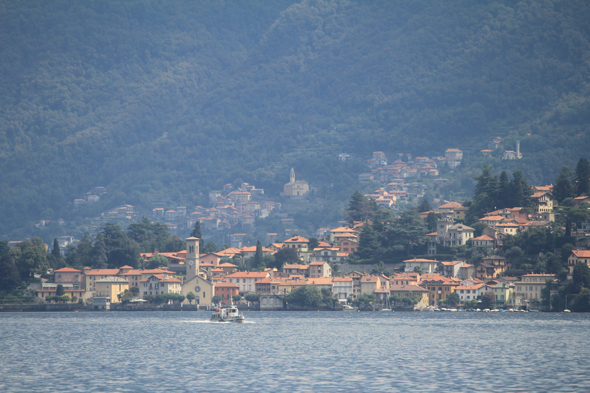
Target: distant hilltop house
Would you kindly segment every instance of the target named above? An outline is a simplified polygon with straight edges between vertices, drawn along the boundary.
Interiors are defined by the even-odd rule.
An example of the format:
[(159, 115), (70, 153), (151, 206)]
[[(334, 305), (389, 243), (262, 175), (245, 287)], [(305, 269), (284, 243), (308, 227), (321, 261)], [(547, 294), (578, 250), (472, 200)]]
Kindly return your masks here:
[(372, 158), (367, 160), (367, 166), (371, 168), (373, 168), (384, 167), (388, 165), (388, 162), (385, 153), (381, 151), (376, 151), (378, 152), (373, 152)]
[(505, 151), (502, 158), (504, 160), (510, 160), (521, 159), (522, 155), (520, 151), (520, 142), (516, 140), (516, 152), (508, 150)]
[(495, 137), (492, 141), (488, 143), (488, 149), (494, 150), (498, 148), (502, 140), (502, 138), (500, 137)]
[(298, 180), (296, 182), (295, 176), (295, 172), (293, 168), (291, 168), (290, 175), (290, 182), (284, 185), (284, 189), (283, 196), (303, 196), (309, 192), (309, 186), (306, 181)]
[(344, 153), (340, 153), (338, 157), (339, 160), (345, 162), (343, 161), (348, 161), (352, 160), (352, 156), (350, 154)]
[(463, 153), (461, 150), (457, 149), (447, 149), (445, 152), (445, 160), (449, 168), (455, 168), (460, 165), (462, 158)]

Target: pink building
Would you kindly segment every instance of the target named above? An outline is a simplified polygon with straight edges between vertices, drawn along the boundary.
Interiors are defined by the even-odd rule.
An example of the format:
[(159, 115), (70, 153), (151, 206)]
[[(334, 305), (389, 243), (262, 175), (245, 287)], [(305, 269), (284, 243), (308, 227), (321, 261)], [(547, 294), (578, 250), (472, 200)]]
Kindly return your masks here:
[(74, 289), (85, 289), (84, 287), (85, 285), (84, 276), (80, 270), (75, 269), (66, 267), (58, 270), (54, 271), (54, 282), (57, 284), (72, 284)]

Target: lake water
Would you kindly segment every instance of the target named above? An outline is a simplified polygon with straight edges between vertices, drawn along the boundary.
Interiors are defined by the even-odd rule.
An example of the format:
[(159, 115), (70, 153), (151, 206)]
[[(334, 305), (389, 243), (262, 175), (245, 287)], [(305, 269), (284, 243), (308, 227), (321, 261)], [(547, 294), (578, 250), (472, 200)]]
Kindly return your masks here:
[(502, 313), (465, 313), (248, 312), (246, 324), (209, 323), (210, 312), (105, 313), (0, 313), (0, 392), (212, 392), (217, 391), (260, 392), (474, 392), (579, 392), (590, 391), (590, 314)]

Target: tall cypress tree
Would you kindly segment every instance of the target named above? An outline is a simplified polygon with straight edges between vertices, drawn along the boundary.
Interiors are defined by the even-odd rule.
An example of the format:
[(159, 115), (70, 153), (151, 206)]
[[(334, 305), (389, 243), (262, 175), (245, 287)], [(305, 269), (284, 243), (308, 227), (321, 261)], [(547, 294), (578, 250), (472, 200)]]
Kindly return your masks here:
[(190, 235), (191, 237), (195, 237), (200, 239), (199, 244), (199, 249), (202, 250), (204, 249), (204, 242), (202, 234), (201, 225), (200, 221), (197, 220)]
[(509, 195), (510, 191), (509, 190), (510, 186), (508, 178), (506, 171), (502, 171), (499, 178), (498, 193), (496, 199), (496, 201), (498, 208), (509, 208), (515, 206), (510, 206)]
[(262, 245), (260, 241), (258, 240), (257, 242), (255, 255), (254, 256), (254, 267), (258, 269), (263, 269), (266, 267), (264, 263)]
[(53, 248), (51, 252), (51, 256), (48, 259), (50, 263), (50, 264), (54, 269), (58, 269), (64, 267), (65, 265), (65, 260), (63, 256), (61, 254), (59, 243), (56, 237), (55, 239), (54, 237)]

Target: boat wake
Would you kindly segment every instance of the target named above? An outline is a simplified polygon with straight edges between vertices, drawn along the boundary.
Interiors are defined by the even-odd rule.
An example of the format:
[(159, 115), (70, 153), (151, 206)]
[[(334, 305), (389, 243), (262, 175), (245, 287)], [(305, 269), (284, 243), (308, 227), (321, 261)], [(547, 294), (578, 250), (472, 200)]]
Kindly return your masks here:
[[(188, 321), (183, 321), (181, 322), (188, 323), (197, 323), (216, 324), (237, 324), (228, 321), (220, 322), (220, 321), (200, 320), (186, 320)], [(253, 324), (256, 322), (250, 321), (245, 321), (240, 323), (244, 324)]]

